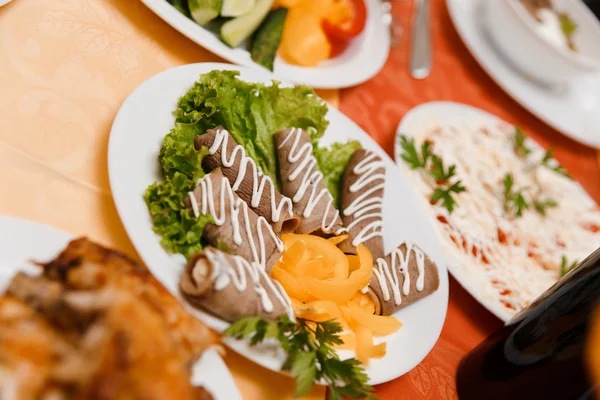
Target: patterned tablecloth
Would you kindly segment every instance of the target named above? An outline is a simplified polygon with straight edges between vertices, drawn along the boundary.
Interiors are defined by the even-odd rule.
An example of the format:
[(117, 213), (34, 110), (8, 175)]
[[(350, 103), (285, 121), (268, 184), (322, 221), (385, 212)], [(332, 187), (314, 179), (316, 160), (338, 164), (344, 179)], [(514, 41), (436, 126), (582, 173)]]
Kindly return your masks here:
[[(111, 197), (106, 166), (107, 143), (112, 120), (125, 97), (145, 79), (169, 67), (194, 62), (220, 60), (176, 32), (136, 0), (14, 0), (0, 9), (0, 188), (0, 213), (27, 218), (93, 239), (131, 254), (136, 254), (119, 220)], [(518, 124), (544, 145), (556, 146), (556, 156), (589, 191), (596, 200), (600, 198), (600, 176), (594, 151), (574, 143), (549, 128), (518, 106), (491, 81), (468, 53), (451, 25), (443, 0), (434, 0), (432, 13), (435, 60), (431, 77), (423, 81), (412, 80), (407, 71), (408, 43), (404, 42), (393, 50), (383, 71), (371, 81), (358, 87), (342, 91), (340, 107), (391, 153), (394, 131), (402, 115), (415, 105), (432, 100), (454, 100), (476, 105)], [(454, 374), (460, 358), (501, 324), (468, 295), (455, 281), (451, 280), (448, 316), (440, 340), (425, 361), (404, 377), (377, 387), (377, 394), (383, 399), (455, 399)], [(226, 360), (244, 397), (250, 399), (278, 399), (291, 397), (293, 386), (291, 379), (263, 369), (229, 351)], [(409, 26), (411, 1), (395, 2), (394, 15), (405, 26)], [(336, 104), (338, 92), (320, 92), (328, 100)], [(325, 391), (318, 387), (308, 397), (322, 400)]]

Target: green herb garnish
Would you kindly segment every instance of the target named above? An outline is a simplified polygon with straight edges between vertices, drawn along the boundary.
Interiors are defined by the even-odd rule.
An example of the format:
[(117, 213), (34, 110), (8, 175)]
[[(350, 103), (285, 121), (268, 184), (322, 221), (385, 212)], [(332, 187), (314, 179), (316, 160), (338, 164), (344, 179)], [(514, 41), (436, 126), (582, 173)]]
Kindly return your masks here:
[(559, 17), (561, 29), (564, 35), (568, 37), (575, 33), (577, 29), (577, 24), (571, 19), (567, 13), (559, 13)]
[(281, 369), (289, 372), (296, 378), (295, 396), (302, 396), (308, 393), (313, 387), (315, 382), (322, 381), (329, 385), (329, 400), (342, 400), (344, 396), (356, 399), (376, 399), (372, 391), (372, 387), (367, 384), (368, 377), (357, 359), (340, 360), (333, 346), (343, 343), (339, 335), (343, 328), (336, 322), (332, 321), (317, 322), (299, 318), (294, 324), (287, 316), (283, 316), (277, 321), (268, 321), (260, 317), (250, 317), (239, 320), (230, 326), (224, 333), (237, 339), (249, 338), (252, 345), (256, 345), (268, 338), (276, 339), (288, 355)]
[(546, 209), (549, 208), (557, 207), (559, 205), (556, 201), (549, 199), (545, 200), (534, 200), (533, 203), (534, 207), (538, 213), (539, 213), (544, 216), (546, 215)]
[(443, 162), (440, 158), (435, 155), (431, 155), (431, 167), (429, 171), (431, 176), (437, 180), (435, 181), (445, 182), (449, 181), (455, 174), (456, 166), (452, 165), (446, 170), (444, 166)]
[(561, 262), (560, 269), (561, 277), (564, 276), (578, 265), (578, 260), (576, 260), (569, 264), (567, 260), (566, 256), (563, 255), (561, 258)]
[(420, 156), (416, 148), (415, 143), (413, 138), (409, 138), (401, 134), (400, 138), (401, 142), (401, 146), (403, 150), (402, 159), (410, 165), (411, 169), (415, 169), (426, 168), (428, 161), (432, 154), (430, 148), (430, 144), (428, 141), (424, 141), (421, 147), (421, 152)]
[(460, 180), (450, 184), (450, 180), (455, 176), (456, 170), (456, 165), (451, 165), (446, 169), (442, 159), (433, 153), (431, 149), (431, 145), (428, 141), (424, 141), (421, 146), (420, 155), (415, 144), (414, 139), (401, 135), (400, 138), (400, 143), (403, 150), (401, 157), (413, 169), (423, 169), (435, 180), (438, 187), (435, 188), (430, 199), (433, 205), (442, 200), (443, 207), (444, 206), (451, 214), (456, 206), (456, 202), (452, 194), (457, 194), (466, 191)]
[(431, 202), (435, 204), (442, 199), (444, 207), (449, 211), (447, 212), (452, 213), (456, 205), (456, 202), (452, 196), (452, 192), (457, 194), (466, 191), (466, 187), (462, 186), (461, 181), (458, 181), (448, 187), (439, 187), (435, 189), (431, 196)]
[(525, 157), (531, 153), (531, 149), (528, 148), (526, 144), (526, 137), (521, 129), (517, 126), (515, 126), (514, 139), (514, 150), (516, 154), (520, 157)]
[(554, 157), (554, 148), (549, 148), (545, 153), (543, 159), (539, 164), (553, 171), (570, 179), (572, 179), (572, 177), (568, 172)]
[(529, 208), (529, 205), (526, 200), (522, 194), (523, 189), (517, 190), (513, 190), (514, 182), (513, 174), (507, 173), (503, 179), (504, 188), (505, 210), (512, 210), (517, 217), (521, 217), (524, 210)]

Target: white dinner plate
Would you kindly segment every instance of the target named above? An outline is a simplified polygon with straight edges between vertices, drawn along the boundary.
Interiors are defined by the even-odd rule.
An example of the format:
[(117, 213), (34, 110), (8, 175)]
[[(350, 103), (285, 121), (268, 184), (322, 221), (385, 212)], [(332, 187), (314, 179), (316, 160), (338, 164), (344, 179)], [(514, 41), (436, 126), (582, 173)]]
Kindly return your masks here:
[[(39, 274), (40, 269), (31, 262), (47, 262), (56, 257), (74, 237), (70, 234), (52, 227), (23, 219), (5, 216), (0, 216), (0, 292), (4, 291), (12, 278), (19, 270), (32, 274)], [(238, 391), (232, 376), (225, 364), (215, 349), (206, 350), (200, 359), (194, 366), (192, 380), (193, 385), (202, 385), (207, 388), (216, 400), (241, 400), (241, 396)]]
[[(175, 68), (162, 72), (143, 83), (125, 100), (114, 121), (109, 141), (108, 164), (110, 183), (117, 209), (127, 232), (140, 255), (154, 274), (170, 291), (184, 302), (178, 290), (180, 276), (185, 266), (184, 256), (168, 254), (160, 244), (160, 238), (152, 230), (152, 222), (143, 197), (144, 192), (151, 183), (162, 180), (158, 156), (164, 136), (174, 125), (173, 112), (177, 106), (178, 99), (190, 89), (201, 74), (217, 69), (239, 70), (243, 80), (268, 83), (273, 76), (266, 72), (226, 64), (200, 63)], [(383, 359), (371, 361), (367, 369), (372, 385), (396, 378), (414, 368), (429, 352), (439, 337), (445, 319), (448, 297), (448, 279), (443, 254), (433, 227), (415, 192), (389, 156), (358, 126), (336, 109), (330, 107), (327, 118), (331, 122), (321, 142), (327, 143), (357, 139), (366, 148), (373, 150), (384, 159), (387, 169), (384, 205), (384, 241), (388, 251), (407, 240), (417, 243), (437, 263), (440, 280), (439, 291), (394, 315), (405, 325), (396, 333), (384, 338), (387, 343), (387, 354)], [(251, 348), (243, 341), (227, 340), (225, 343), (257, 363), (278, 372), (285, 357), (275, 345)], [(229, 324), (200, 311), (192, 310), (198, 317), (217, 330), (224, 330)], [(346, 352), (341, 356), (349, 356), (354, 353)]]
[(516, 101), (544, 122), (573, 139), (589, 146), (600, 148), (600, 74), (589, 76), (571, 84), (560, 91), (551, 90), (533, 81), (526, 78), (510, 65), (495, 47), (483, 25), (484, 21), (483, 12), (485, 5), (485, 0), (447, 0), (447, 5), (452, 21), (460, 36), (471, 53), (493, 80)]
[[(380, 0), (366, 0), (368, 15), (364, 30), (339, 57), (324, 61), (316, 67), (302, 67), (289, 64), (279, 57), (275, 60), (274, 71), (277, 75), (295, 83), (304, 84), (317, 88), (341, 88), (357, 85), (376, 75), (383, 66), (388, 56), (390, 47), (390, 33), (389, 26), (385, 22)], [(232, 48), (222, 42), (216, 34), (200, 26), (177, 10), (165, 0), (142, 0), (142, 2), (167, 23), (184, 35), (199, 45), (232, 63), (264, 71), (267, 70), (253, 61), (248, 51), (244, 47)]]
[[(422, 104), (410, 110), (402, 119), (397, 129), (395, 144), (395, 159), (405, 174), (409, 174), (409, 169), (402, 160), (402, 148), (400, 144), (400, 135), (413, 136), (437, 126), (460, 127), (496, 126), (501, 122), (506, 123), (494, 115), (475, 107), (459, 103), (442, 101), (438, 102), (431, 102)], [(469, 268), (461, 268), (457, 260), (453, 258), (451, 253), (447, 251), (446, 256), (448, 270), (461, 286), (489, 311), (500, 319), (505, 322), (509, 321), (514, 315), (506, 312), (505, 308), (500, 305), (497, 299), (488, 297), (468, 272)], [(438, 227), (434, 214), (428, 213), (429, 220), (435, 224), (438, 237), (443, 241), (443, 232)], [(527, 143), (532, 149), (541, 146), (531, 139)], [(426, 206), (426, 198), (421, 198), (422, 203)]]

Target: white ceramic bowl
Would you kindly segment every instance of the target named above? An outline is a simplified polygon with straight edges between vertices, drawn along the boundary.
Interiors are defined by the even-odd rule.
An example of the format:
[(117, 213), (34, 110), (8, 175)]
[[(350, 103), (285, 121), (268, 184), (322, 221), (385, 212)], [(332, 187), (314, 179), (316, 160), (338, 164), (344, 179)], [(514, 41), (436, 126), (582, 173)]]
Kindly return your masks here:
[(577, 25), (577, 29), (573, 36), (578, 52), (561, 48), (539, 34), (537, 28), (538, 23), (534, 18), (523, 6), (519, 0), (486, 0), (484, 4), (487, 29), (493, 43), (502, 54), (520, 70), (533, 78), (549, 84), (563, 84), (589, 73), (600, 71), (600, 22), (581, 0), (553, 0), (554, 7), (562, 12), (566, 12)]

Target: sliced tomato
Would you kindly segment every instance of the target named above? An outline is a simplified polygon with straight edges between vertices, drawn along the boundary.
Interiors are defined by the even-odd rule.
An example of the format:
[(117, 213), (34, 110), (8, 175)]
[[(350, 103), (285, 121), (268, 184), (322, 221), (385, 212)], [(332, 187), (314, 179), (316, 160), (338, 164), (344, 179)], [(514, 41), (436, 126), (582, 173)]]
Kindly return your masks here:
[(347, 2), (350, 10), (349, 14), (344, 18), (340, 18), (336, 15), (330, 16), (325, 18), (322, 23), (324, 31), (327, 36), (330, 40), (333, 48), (337, 47), (339, 42), (340, 45), (351, 40), (362, 32), (366, 24), (367, 14), (366, 6), (363, 0), (348, 0)]

